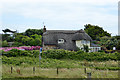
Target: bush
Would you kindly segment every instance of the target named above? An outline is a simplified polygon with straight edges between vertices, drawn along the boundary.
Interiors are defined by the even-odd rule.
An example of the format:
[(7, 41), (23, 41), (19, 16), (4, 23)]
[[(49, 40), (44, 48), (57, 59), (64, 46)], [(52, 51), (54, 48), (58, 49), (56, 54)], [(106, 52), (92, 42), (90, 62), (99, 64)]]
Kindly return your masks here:
[(9, 46), (7, 41), (6, 40), (2, 42), (2, 47), (8, 47)]
[(23, 50), (25, 51), (14, 49), (11, 50), (7, 52), (3, 52), (2, 54), (8, 57), (12, 57), (25, 56), (31, 56), (29, 57), (34, 56), (30, 53), (32, 52), (27, 51)]
[(14, 42), (12, 46), (16, 46), (14, 47), (18, 46), (16, 47), (22, 46), (24, 45), (20, 42)]
[(104, 50), (100, 50), (97, 52), (106, 52)]
[(56, 59), (60, 59), (64, 57), (66, 53), (65, 50), (59, 49), (53, 50), (55, 49), (53, 49), (45, 51), (46, 54), (45, 55), (46, 57)]
[(43, 52), (43, 57), (57, 59), (69, 59), (80, 60), (95, 61), (102, 61), (115, 60), (119, 60), (118, 57), (119, 53), (115, 52), (117, 53), (107, 54), (103, 52), (94, 52), (88, 53), (80, 50), (76, 52), (74, 51), (69, 51), (61, 49), (55, 49), (57, 50), (53, 49), (55, 50), (51, 49), (53, 50), (48, 50)]
[(111, 70), (120, 70), (120, 68), (118, 67), (95, 67), (96, 70), (108, 70), (106, 69)]
[[(75, 51), (71, 51), (60, 49), (50, 49), (52, 50), (43, 51), (42, 55), (40, 55), (44, 58), (60, 59), (67, 59), (80, 60), (95, 61), (101, 61), (116, 60), (114, 61), (120, 60), (120, 55), (119, 57), (120, 53), (114, 52), (116, 53), (107, 54), (103, 52), (94, 52), (88, 53), (80, 50), (76, 52)], [(12, 50), (5, 52), (3, 50), (2, 54), (8, 57), (12, 57), (25, 56), (35, 57), (39, 57), (39, 50), (31, 50), (33, 51), (22, 50), (12, 49)]]

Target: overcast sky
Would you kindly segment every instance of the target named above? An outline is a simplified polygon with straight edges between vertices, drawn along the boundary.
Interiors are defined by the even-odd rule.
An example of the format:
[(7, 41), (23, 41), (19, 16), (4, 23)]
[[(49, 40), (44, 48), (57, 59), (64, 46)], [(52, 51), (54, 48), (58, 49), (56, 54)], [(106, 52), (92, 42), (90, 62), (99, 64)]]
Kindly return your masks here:
[(1, 15), (0, 24), (0, 33), (2, 33), (2, 29), (4, 29), (8, 28), (12, 30), (18, 30), (19, 32), (23, 32), (27, 29), (39, 29), (43, 28), (43, 21), (46, 26), (47, 29), (52, 30), (75, 30), (84, 29), (84, 25), (87, 24), (97, 25), (101, 27), (103, 27), (103, 29), (107, 31), (113, 35), (117, 35), (118, 33), (118, 0), (58, 0), (60, 1), (56, 0), (1, 0), (0, 3), (0, 17)]

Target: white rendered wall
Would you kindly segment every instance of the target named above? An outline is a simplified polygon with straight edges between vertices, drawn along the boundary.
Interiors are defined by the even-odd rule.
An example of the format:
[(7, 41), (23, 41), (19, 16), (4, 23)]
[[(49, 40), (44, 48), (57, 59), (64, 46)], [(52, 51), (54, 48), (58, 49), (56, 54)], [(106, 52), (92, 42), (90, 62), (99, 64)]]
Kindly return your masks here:
[[(82, 47), (83, 49), (83, 45), (88, 45), (86, 46), (90, 47), (90, 41), (82, 40), (76, 40), (76, 46), (81, 49)], [(84, 43), (83, 44), (83, 42), (84, 42)]]

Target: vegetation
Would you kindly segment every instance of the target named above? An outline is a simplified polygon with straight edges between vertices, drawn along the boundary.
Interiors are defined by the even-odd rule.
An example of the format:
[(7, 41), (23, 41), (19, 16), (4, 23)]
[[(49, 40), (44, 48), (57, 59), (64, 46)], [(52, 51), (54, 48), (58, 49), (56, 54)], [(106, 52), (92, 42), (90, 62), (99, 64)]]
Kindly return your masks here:
[[(28, 79), (30, 80), (32, 79), (36, 79), (45, 80), (42, 78), (55, 78), (51, 80), (58, 80), (56, 79), (60, 78), (60, 80), (67, 80), (69, 79), (67, 78), (72, 78), (76, 80), (84, 80), (82, 79), (78, 79), (81, 78), (87, 78), (87, 74), (84, 72), (84, 68), (59, 68), (58, 70), (59, 74), (57, 74), (56, 68), (45, 68), (35, 67), (35, 72), (33, 72), (33, 66), (23, 67), (25, 66), (13, 66), (13, 73), (10, 73), (10, 67), (12, 66), (8, 65), (3, 65), (3, 75), (2, 73), (3, 78), (12, 78), (12, 79), (15, 78), (14, 80), (18, 79), (17, 80), (25, 79), (29, 80)], [(99, 70), (88, 68), (87, 67), (87, 72), (91, 72), (92, 74), (92, 78), (114, 78), (118, 78), (118, 71), (104, 70)], [(20, 70), (20, 74), (15, 70), (19, 69)], [(67, 79), (65, 79), (66, 77)], [(118, 79), (114, 79), (116, 80)]]
[(24, 34), (26, 35), (24, 36), (29, 36), (30, 37), (32, 35), (36, 35), (34, 34), (41, 35), (43, 34), (43, 29), (27, 29)]
[[(95, 61), (102, 61), (115, 60), (116, 61), (120, 59), (118, 58), (120, 53), (114, 52), (116, 53), (108, 54), (107, 54), (103, 52), (96, 52), (92, 53), (94, 52), (88, 53), (81, 50), (77, 51), (77, 52), (65, 50), (59, 49), (55, 49), (57, 50), (54, 49), (52, 50), (48, 50), (43, 52), (41, 56), (45, 58), (60, 59), (65, 59), (80, 60)], [(32, 57), (37, 56), (39, 55), (39, 51), (38, 50), (36, 51), (37, 50), (29, 51), (25, 51), (27, 50), (21, 51), (23, 50), (12, 49), (12, 50), (5, 52), (3, 50), (3, 55), (8, 56), (6, 57), (11, 57), (24, 56), (28, 56)]]
[[(33, 51), (21, 50), (13, 49), (11, 50), (6, 52), (2, 51), (3, 55), (2, 57), (3, 69), (3, 78), (36, 78), (74, 78), (86, 78), (87, 76), (88, 75), (84, 72), (84, 68), (87, 68), (87, 72), (91, 72), (92, 74), (92, 78), (117, 78), (117, 70), (119, 70), (120, 68), (118, 68), (118, 60), (120, 60), (116, 57), (120, 54), (119, 53), (107, 54), (106, 54), (102, 52), (91, 53), (87, 53), (83, 51), (80, 50), (76, 52), (72, 51), (62, 50), (61, 49), (55, 50), (51, 50), (43, 51), (42, 55), (42, 58), (39, 64), (39, 50), (31, 50)], [(13, 68), (13, 72), (11, 75), (10, 71), (10, 67), (12, 66)], [(56, 74), (56, 68), (59, 68), (59, 75)], [(35, 67), (35, 75), (33, 72), (33, 67)], [(18, 68), (20, 70), (20, 74), (18, 73), (17, 72)], [(104, 74), (104, 76), (101, 75)], [(113, 75), (115, 76), (110, 76)], [(79, 72), (79, 76), (78, 74)]]
[[(116, 52), (112, 53), (110, 53), (113, 47), (116, 47), (119, 51), (120, 47), (120, 38), (115, 36), (116, 37), (111, 37), (111, 34), (108, 33), (101, 28), (102, 27), (92, 25), (90, 24), (86, 24), (84, 30), (93, 38), (91, 39), (96, 40), (92, 42), (101, 46), (104, 49), (98, 52), (94, 52), (88, 53), (89, 49), (87, 45), (86, 47), (84, 44), (84, 51), (80, 50), (76, 51), (71, 51), (60, 49), (53, 49), (45, 51), (43, 51), (41, 55), (42, 58), (39, 63), (39, 50), (30, 49), (28, 50), (22, 50), (14, 49), (6, 51), (2, 51), (2, 55), (3, 71), (3, 77), (6, 78), (85, 78), (88, 76), (87, 75), (84, 71), (85, 68), (87, 68), (87, 72), (91, 72), (92, 74), (92, 78), (117, 78), (117, 72), (120, 68), (118, 66), (118, 61), (120, 61), (120, 53)], [(1, 43), (3, 47), (9, 47), (8, 42), (14, 42), (12, 46), (42, 46), (42, 38), (43, 30), (41, 29), (29, 29), (22, 33), (14, 33), (12, 36), (8, 34), (3, 34), (2, 37), (3, 38), (0, 42), (0, 45)], [(13, 68), (13, 72), (11, 75), (10, 71), (10, 67), (12, 66)], [(59, 75), (56, 74), (56, 68), (59, 68)], [(33, 67), (37, 68), (36, 69), (35, 74), (31, 71), (33, 71)], [(15, 71), (18, 69), (20, 69), (20, 74)], [(108, 54), (103, 50), (109, 50), (108, 52)]]
[(8, 45), (9, 47), (8, 42), (14, 42), (12, 46), (24, 46), (22, 45), (27, 46), (42, 46), (42, 38), (43, 30), (41, 29), (29, 29), (27, 30), (23, 33), (14, 33), (13, 35), (7, 34), (2, 34), (2, 44), (3, 42), (2, 47), (8, 47)]
[[(21, 33), (13, 33), (13, 35), (7, 34), (2, 34), (2, 42), (0, 41), (2, 43), (2, 47), (6, 47), (10, 46), (8, 44), (8, 42), (15, 42), (11, 45), (14, 47), (15, 46), (19, 47), (17, 46), (42, 46), (42, 39), (43, 29), (27, 29), (25, 32)], [(88, 36), (89, 34), (94, 41), (92, 42), (102, 47), (103, 50), (113, 50), (113, 46), (114, 48), (115, 46), (118, 51), (120, 48), (120, 44), (119, 46), (120, 41), (120, 37), (119, 36), (115, 36), (111, 37), (111, 34), (106, 31), (102, 30), (104, 29), (96, 25), (86, 24), (84, 29), (88, 34)], [(89, 52), (88, 51), (87, 46), (85, 51)]]
[(97, 41), (95, 41), (95, 44), (100, 44), (98, 45), (102, 46), (103, 49), (106, 50), (104, 49), (113, 50), (113, 47), (117, 47), (119, 40), (118, 40), (114, 37), (109, 37), (105, 36), (103, 37), (99, 38), (101, 37), (97, 38)]
[(87, 24), (83, 26), (86, 27), (83, 29), (87, 32), (85, 33), (89, 33), (87, 34), (94, 40), (96, 40), (97, 37), (101, 37), (106, 36), (110, 37), (112, 35), (106, 32), (108, 31), (104, 31), (103, 28), (96, 25)]
[[(20, 56), (14, 57), (10, 57), (2, 56), (2, 57), (3, 69), (2, 67), (3, 73), (2, 71), (3, 78), (87, 78), (87, 74), (85, 73), (84, 69), (87, 68), (87, 72), (91, 72), (92, 74), (92, 78), (118, 78), (118, 71), (116, 70), (119, 70), (118, 65), (118, 61), (104, 61), (104, 62), (90, 61), (92, 62), (84, 60), (82, 61), (78, 60), (64, 59), (58, 59), (42, 58), (39, 64), (39, 57)], [(59, 73), (57, 76), (56, 69), (57, 68), (59, 68)], [(11, 75), (11, 66), (13, 67), (13, 71)], [(33, 68), (34, 66), (35, 68), (35, 73), (34, 75)], [(20, 70), (20, 74), (16, 72), (18, 71), (16, 70)], [(40, 67), (39, 65), (40, 63)]]

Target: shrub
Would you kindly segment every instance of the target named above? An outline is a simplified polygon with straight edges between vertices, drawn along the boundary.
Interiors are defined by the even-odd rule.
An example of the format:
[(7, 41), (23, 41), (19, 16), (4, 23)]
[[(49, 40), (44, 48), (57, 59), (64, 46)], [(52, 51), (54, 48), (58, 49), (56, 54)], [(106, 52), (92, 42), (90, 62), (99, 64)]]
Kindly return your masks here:
[[(88, 53), (80, 50), (76, 52), (75, 51), (71, 51), (60, 49), (50, 49), (52, 50), (43, 51), (42, 55), (41, 56), (45, 58), (60, 59), (69, 59), (80, 60), (95, 61), (104, 61), (113, 60), (117, 61), (115, 60), (120, 60), (120, 55), (119, 57), (120, 53), (114, 52), (116, 53), (107, 54), (103, 52), (94, 52)], [(14, 57), (23, 56), (38, 57), (39, 55), (39, 50), (29, 50), (31, 51), (26, 50), (22, 50), (12, 49), (12, 50), (5, 52), (6, 51), (2, 51), (2, 54), (8, 57)]]
[(25, 51), (14, 49), (11, 50), (7, 52), (3, 52), (2, 54), (8, 57), (12, 57), (25, 56), (33, 56), (30, 52), (23, 50)]
[(108, 70), (106, 69), (111, 70), (120, 70), (120, 68), (118, 67), (95, 67), (95, 69), (100, 70)]
[(45, 55), (46, 57), (56, 59), (60, 59), (64, 57), (66, 53), (65, 50), (61, 49), (55, 49), (57, 50), (52, 49), (50, 50), (45, 51), (46, 54)]
[(2, 47), (8, 47), (9, 46), (7, 41), (6, 40), (2, 42)]
[(104, 50), (100, 50), (97, 52), (106, 52)]
[(94, 52), (88, 53), (80, 50), (76, 52), (75, 51), (71, 51), (60, 49), (62, 50), (58, 49), (55, 50), (51, 49), (53, 50), (48, 50), (43, 52), (44, 56), (42, 57), (57, 59), (69, 59), (80, 60), (95, 61), (102, 61), (115, 60), (119, 60), (118, 57), (119, 53), (115, 52), (117, 53), (107, 54), (103, 52)]

